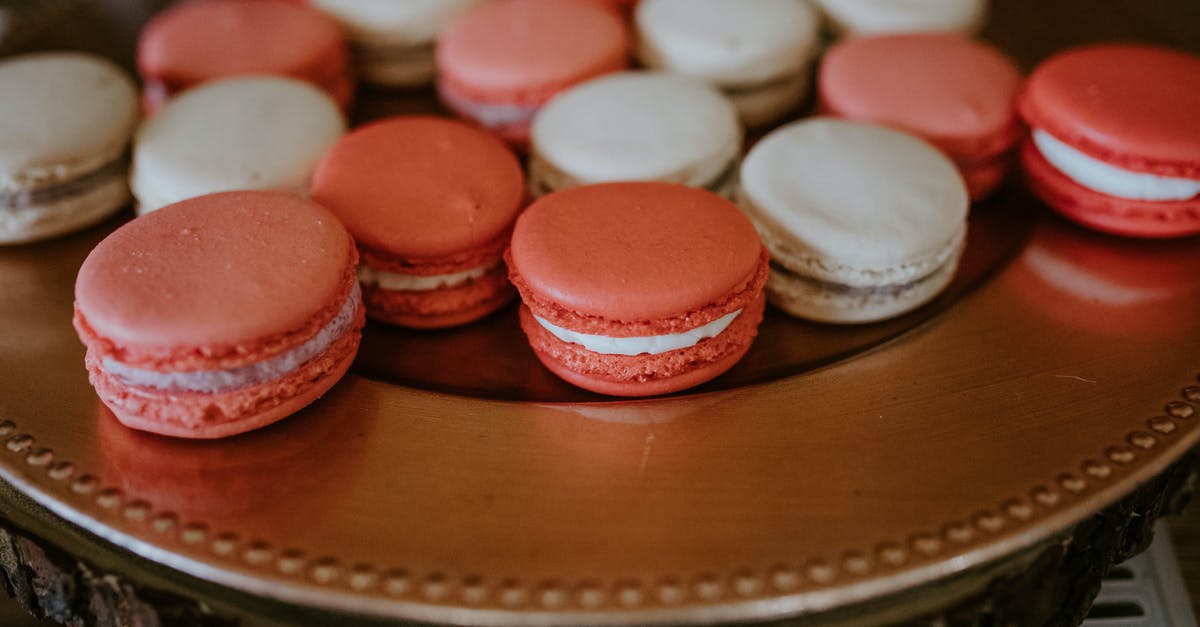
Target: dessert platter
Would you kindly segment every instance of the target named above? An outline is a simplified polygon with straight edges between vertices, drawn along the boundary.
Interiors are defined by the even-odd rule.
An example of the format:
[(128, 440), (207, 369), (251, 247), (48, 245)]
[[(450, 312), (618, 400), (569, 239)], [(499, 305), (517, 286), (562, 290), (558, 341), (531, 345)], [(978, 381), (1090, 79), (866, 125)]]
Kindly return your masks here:
[[(234, 437), (210, 441), (171, 438), (126, 428), (98, 398), (84, 367), (84, 349), (72, 326), (75, 277), (89, 252), (133, 215), (132, 209), (83, 232), (0, 251), (0, 478), (67, 523), (162, 568), (251, 597), (343, 615), (455, 624), (664, 624), (762, 621), (804, 617), (883, 624), (938, 610), (1030, 565), (1041, 549), (1168, 471), (1200, 440), (1200, 240), (1123, 238), (1086, 229), (1053, 214), (1015, 176), (994, 194), (971, 207), (963, 256), (950, 286), (924, 307), (885, 321), (842, 326), (800, 320), (768, 305), (754, 344), (728, 372), (695, 388), (643, 399), (613, 398), (572, 386), (545, 369), (525, 338), (514, 303), (465, 327), (422, 331), (368, 321), (350, 373), (313, 404), (286, 420)], [(1169, 3), (1144, 23), (1097, 15), (1095, 24), (1072, 21), (1076, 12), (1101, 13), (1088, 2), (996, 2), (983, 35), (1028, 68), (1055, 51), (1083, 42), (1142, 39), (1196, 52), (1198, 42), (1170, 28), (1192, 10), (1188, 2)], [(355, 124), (399, 113), (442, 112), (432, 92), (362, 89), (351, 115)], [(91, 47), (127, 63), (132, 43), (119, 35), (147, 16), (138, 14)], [(29, 45), (45, 48), (71, 39), (51, 33)], [(1061, 17), (1059, 31), (1041, 27)]]

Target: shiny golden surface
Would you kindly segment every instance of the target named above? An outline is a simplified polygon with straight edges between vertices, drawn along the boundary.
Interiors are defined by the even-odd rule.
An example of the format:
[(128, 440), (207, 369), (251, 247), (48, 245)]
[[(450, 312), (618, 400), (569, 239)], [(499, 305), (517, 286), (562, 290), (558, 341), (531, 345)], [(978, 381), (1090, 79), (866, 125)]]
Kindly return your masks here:
[[(83, 234), (0, 253), (0, 475), (65, 518), (165, 565), (247, 591), (306, 605), (426, 620), (522, 625), (540, 622), (613, 623), (768, 618), (854, 604), (1012, 555), (1112, 502), (1175, 459), (1200, 438), (1200, 240), (1142, 242), (1090, 233), (1053, 217), (1017, 188), (974, 211), (966, 261), (953, 289), (929, 307), (899, 320), (866, 327), (827, 327), (770, 314), (748, 359), (734, 371), (694, 393), (647, 401), (614, 401), (576, 391), (540, 370), (514, 325), (512, 307), (472, 327), (426, 335), (370, 326), (354, 373), (310, 409), (268, 429), (220, 442), (177, 441), (125, 430), (99, 404), (85, 378), (81, 347), (70, 326), (73, 275), (89, 249), (126, 216)], [(419, 98), (376, 93), (362, 103), (363, 117), (424, 106)], [(1018, 56), (1045, 54), (1033, 34)], [(997, 15), (995, 28), (1023, 29), (1023, 22)]]

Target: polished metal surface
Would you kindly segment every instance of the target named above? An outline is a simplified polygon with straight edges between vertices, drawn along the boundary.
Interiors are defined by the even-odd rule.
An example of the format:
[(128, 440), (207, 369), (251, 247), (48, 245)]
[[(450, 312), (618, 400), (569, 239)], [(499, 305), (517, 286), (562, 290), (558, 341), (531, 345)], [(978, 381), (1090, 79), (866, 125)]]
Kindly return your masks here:
[[(1017, 553), (1111, 503), (1166, 467), (1200, 439), (1200, 240), (1134, 241), (1091, 233), (1054, 218), (1016, 185), (975, 209), (963, 270), (948, 293), (925, 309), (895, 321), (860, 327), (817, 326), (770, 312), (749, 357), (728, 375), (692, 393), (644, 401), (611, 400), (572, 389), (542, 370), (522, 340), (512, 307), (473, 326), (423, 334), (369, 325), (354, 373), (308, 410), (268, 429), (215, 443), (171, 440), (123, 429), (99, 403), (88, 384), (70, 321), (74, 274), (89, 249), (130, 214), (76, 236), (0, 252), (0, 476), (66, 519), (164, 565), (241, 590), (303, 605), (422, 620), (487, 624), (680, 622), (757, 619), (821, 612), (947, 578)], [(1027, 63), (1084, 35), (1036, 30), (1056, 13), (1052, 2), (1037, 21), (1004, 11), (1028, 3), (998, 3), (990, 35)], [(428, 108), (428, 96), (373, 92), (360, 102), (359, 119)]]

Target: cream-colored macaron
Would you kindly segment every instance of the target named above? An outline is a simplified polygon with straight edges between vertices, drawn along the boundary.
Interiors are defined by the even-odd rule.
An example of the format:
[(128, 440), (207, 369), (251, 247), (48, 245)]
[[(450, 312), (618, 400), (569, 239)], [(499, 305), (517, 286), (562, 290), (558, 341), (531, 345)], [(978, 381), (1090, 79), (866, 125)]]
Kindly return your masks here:
[(798, 107), (809, 91), (810, 68), (819, 46), (819, 15), (806, 0), (643, 0), (636, 9), (635, 18), (638, 35), (637, 52), (641, 61), (648, 67), (699, 78), (720, 87), (733, 100), (744, 122), (750, 127), (771, 123)]
[(135, 139), (131, 185), (140, 215), (181, 200), (218, 191), (272, 189), (307, 195), (313, 170), (321, 156), (345, 132), (346, 124), (338, 105), (324, 91), (300, 80), (271, 76), (248, 76), (216, 80), (186, 91), (170, 102), (140, 128)]
[(974, 34), (981, 30), (986, 21), (988, 10), (988, 0), (814, 0), (825, 16), (833, 32), (843, 36), (889, 34), (919, 32), (954, 32), (966, 34)]
[(435, 75), (434, 43), (438, 35), (457, 17), (484, 0), (312, 0), (311, 4), (338, 20), (346, 30), (353, 49), (360, 77), (364, 82), (386, 86), (417, 86), (430, 83)]
[(584, 184), (620, 181), (660, 181), (705, 188), (726, 195), (730, 194), (743, 134), (735, 108), (717, 89), (697, 79), (656, 72), (624, 72), (593, 79), (558, 95), (539, 111), (532, 123), (529, 169), (530, 192), (535, 196)]
[(769, 301), (793, 315), (821, 322), (850, 323), (873, 322), (905, 313), (935, 298), (952, 280), (964, 245), (969, 201), (964, 182), (952, 162), (931, 145), (911, 135), (881, 126), (816, 117), (779, 128), (755, 145), (742, 164), (738, 202), (757, 227), (773, 259), (767, 289)]
[(71, 51), (23, 55), (0, 61), (0, 245), (40, 240), (83, 228), (103, 219), (128, 203), (125, 153), (138, 119), (137, 91), (131, 79), (113, 63), (101, 58)]

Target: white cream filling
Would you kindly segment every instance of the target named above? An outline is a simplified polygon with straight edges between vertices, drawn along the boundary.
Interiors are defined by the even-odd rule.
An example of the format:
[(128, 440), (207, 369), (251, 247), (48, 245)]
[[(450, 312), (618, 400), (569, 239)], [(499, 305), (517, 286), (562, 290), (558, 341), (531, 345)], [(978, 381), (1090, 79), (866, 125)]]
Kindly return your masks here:
[(680, 333), (651, 336), (629, 337), (613, 337), (575, 332), (554, 325), (538, 316), (534, 316), (538, 323), (559, 339), (565, 342), (581, 345), (586, 349), (596, 353), (631, 356), (643, 354), (655, 355), (693, 346), (705, 339), (717, 336), (726, 329), (742, 311), (737, 310), (702, 326)]
[(1071, 147), (1041, 129), (1033, 129), (1032, 138), (1037, 148), (1050, 164), (1076, 183), (1098, 192), (1122, 198), (1150, 201), (1188, 200), (1200, 194), (1200, 180), (1162, 176), (1146, 173), (1135, 172), (1109, 165)]
[(422, 276), (388, 272), (377, 270), (364, 265), (358, 267), (357, 274), (359, 282), (365, 286), (376, 287), (390, 291), (429, 291), (451, 287), (456, 287), (481, 278), (496, 266), (498, 262), (456, 273), (438, 275)]
[(475, 121), (487, 128), (492, 128), (530, 123), (535, 114), (541, 109), (541, 105), (496, 104), (482, 103), (455, 96), (440, 88), (438, 92), (440, 97), (445, 104), (458, 113)]
[(133, 367), (110, 358), (105, 358), (101, 364), (104, 369), (124, 385), (151, 388), (169, 392), (187, 392), (218, 393), (258, 385), (283, 378), (307, 362), (325, 351), (351, 328), (361, 303), (361, 294), (358, 286), (354, 285), (350, 294), (339, 311), (315, 336), (299, 346), (273, 358), (226, 370), (163, 372)]

